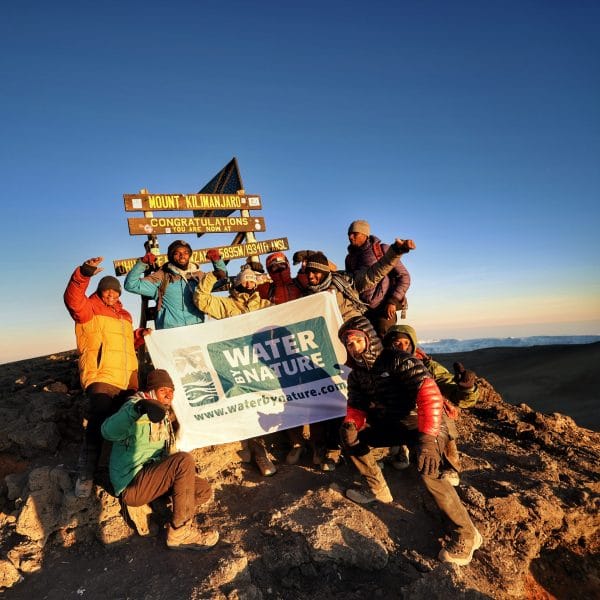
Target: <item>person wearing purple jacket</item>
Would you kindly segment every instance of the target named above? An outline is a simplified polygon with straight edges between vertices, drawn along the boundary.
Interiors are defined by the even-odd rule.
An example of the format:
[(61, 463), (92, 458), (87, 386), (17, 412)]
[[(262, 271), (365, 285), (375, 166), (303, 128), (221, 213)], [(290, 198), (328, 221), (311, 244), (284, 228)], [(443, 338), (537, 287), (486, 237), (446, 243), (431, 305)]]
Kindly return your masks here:
[[(410, 276), (408, 271), (399, 259), (392, 271), (376, 285), (360, 292), (360, 300), (369, 306), (365, 315), (372, 324), (378, 335), (382, 338), (390, 327), (397, 322), (397, 311), (406, 307), (406, 293), (410, 285)], [(345, 270), (352, 275), (358, 271), (365, 270), (379, 260), (388, 248), (388, 244), (383, 244), (378, 238), (370, 233), (370, 224), (364, 220), (356, 220), (351, 223), (348, 229), (349, 246), (345, 261)]]

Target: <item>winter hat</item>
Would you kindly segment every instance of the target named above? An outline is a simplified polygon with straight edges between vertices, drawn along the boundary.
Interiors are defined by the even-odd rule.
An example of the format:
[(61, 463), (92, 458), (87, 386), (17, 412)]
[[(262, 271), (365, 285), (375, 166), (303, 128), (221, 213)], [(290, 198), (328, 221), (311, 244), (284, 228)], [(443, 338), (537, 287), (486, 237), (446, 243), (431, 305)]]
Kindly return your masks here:
[(147, 381), (147, 390), (155, 390), (164, 387), (175, 389), (174, 384), (169, 374), (166, 370), (162, 369), (155, 369), (148, 374)]
[(99, 280), (97, 291), (98, 295), (107, 290), (112, 290), (116, 291), (120, 296), (122, 292), (121, 287), (119, 280), (113, 276), (106, 276)]
[(239, 286), (246, 287), (246, 284), (250, 282), (258, 283), (257, 276), (256, 272), (250, 268), (243, 268), (240, 272), (236, 277), (235, 282), (235, 286)]
[(266, 260), (266, 267), (268, 272), (271, 267), (276, 265), (281, 264), (285, 266), (290, 266), (287, 258), (282, 252), (276, 252), (269, 255)]
[(308, 270), (317, 271), (325, 273), (329, 273), (331, 271), (329, 262), (326, 256), (321, 252), (318, 251), (310, 254), (306, 257), (305, 269)]
[(171, 261), (176, 250), (180, 247), (184, 247), (188, 249), (191, 255), (193, 251), (190, 245), (186, 241), (182, 240), (176, 240), (169, 245), (167, 252), (168, 260)]
[(370, 234), (370, 227), (369, 223), (365, 220), (354, 220), (350, 225), (348, 229), (348, 235), (352, 233), (360, 233), (369, 236)]

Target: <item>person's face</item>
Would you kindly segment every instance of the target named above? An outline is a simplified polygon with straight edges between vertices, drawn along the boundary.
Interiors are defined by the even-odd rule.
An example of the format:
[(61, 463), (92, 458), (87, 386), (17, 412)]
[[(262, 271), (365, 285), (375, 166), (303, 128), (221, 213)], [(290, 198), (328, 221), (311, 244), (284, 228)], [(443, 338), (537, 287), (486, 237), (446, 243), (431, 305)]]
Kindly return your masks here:
[(348, 235), (349, 240), (351, 246), (358, 247), (362, 246), (366, 241), (368, 237), (365, 234), (357, 232), (353, 232)]
[(101, 292), (100, 297), (104, 304), (109, 307), (114, 306), (118, 302), (120, 295), (117, 291), (110, 289)]
[(392, 345), (395, 349), (403, 351), (408, 353), (412, 353), (413, 351), (412, 347), (412, 343), (408, 335), (404, 334), (398, 334), (392, 343)]
[(325, 276), (325, 272), (313, 270), (309, 268), (306, 272), (307, 279), (310, 285), (317, 285), (321, 283)]
[(171, 387), (158, 387), (155, 391), (157, 401), (161, 404), (170, 407), (173, 399), (174, 391)]
[(348, 352), (351, 356), (355, 358), (360, 356), (366, 351), (367, 347), (367, 338), (363, 335), (351, 333), (346, 337), (345, 342), (345, 346)]
[(172, 257), (172, 263), (177, 267), (181, 269), (187, 269), (191, 256), (191, 254), (188, 248), (184, 246), (179, 246), (174, 250)]
[(268, 269), (268, 273), (271, 275), (280, 272), (285, 271), (288, 266), (286, 263), (282, 262), (275, 262), (270, 265)]

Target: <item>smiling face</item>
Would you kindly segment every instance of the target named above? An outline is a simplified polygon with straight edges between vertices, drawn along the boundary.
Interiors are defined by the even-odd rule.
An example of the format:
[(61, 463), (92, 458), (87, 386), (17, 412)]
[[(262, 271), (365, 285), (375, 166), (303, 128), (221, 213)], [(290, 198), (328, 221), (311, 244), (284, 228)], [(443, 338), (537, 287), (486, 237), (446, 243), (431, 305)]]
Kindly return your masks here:
[(155, 389), (156, 398), (159, 403), (167, 407), (170, 407), (173, 400), (174, 391), (172, 388), (164, 386), (159, 388)]
[(360, 332), (349, 332), (344, 339), (344, 343), (347, 350), (350, 355), (354, 358), (360, 357), (367, 349), (368, 345), (367, 337), (364, 333)]
[(308, 268), (306, 271), (306, 274), (309, 284), (314, 286), (320, 284), (322, 280), (326, 277), (326, 273)]
[(111, 307), (115, 305), (118, 302), (120, 295), (117, 291), (111, 289), (107, 289), (99, 293), (100, 298), (106, 306)]
[(191, 256), (190, 250), (185, 246), (178, 246), (172, 253), (171, 257), (171, 261), (178, 269), (187, 270)]

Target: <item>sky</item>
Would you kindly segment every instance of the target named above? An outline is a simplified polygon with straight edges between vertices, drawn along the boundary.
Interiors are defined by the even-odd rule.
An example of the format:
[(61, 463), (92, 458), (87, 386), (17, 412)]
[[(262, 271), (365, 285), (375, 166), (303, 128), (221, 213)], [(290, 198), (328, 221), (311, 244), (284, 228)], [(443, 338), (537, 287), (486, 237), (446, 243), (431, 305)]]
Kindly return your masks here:
[[(452, 337), (600, 334), (600, 3), (594, 1), (513, 0), (482, 2), (478, 0), (314, 1), (291, 3), (268, 1), (39, 1), (24, 0), (0, 6), (0, 156), (3, 276), (1, 280), (0, 364), (75, 348), (74, 326), (62, 302), (63, 290), (74, 268), (92, 256), (104, 256), (105, 274), (114, 274), (112, 260), (143, 255), (143, 237), (129, 235), (125, 209), (122, 196), (145, 188), (155, 193), (195, 193), (235, 156), (247, 192), (261, 195), (267, 230), (258, 239), (288, 238), (290, 250), (319, 249), (341, 267), (346, 253), (348, 224), (355, 219), (368, 219), (372, 232), (388, 244), (397, 237), (414, 239), (417, 248), (403, 259), (412, 276), (407, 322), (415, 326), (421, 340)], [(233, 234), (183, 235), (197, 249), (230, 244)], [(123, 303), (138, 321), (141, 298), (124, 292)], [(177, 236), (159, 236), (162, 250)], [(236, 273), (240, 260), (229, 265)]]

